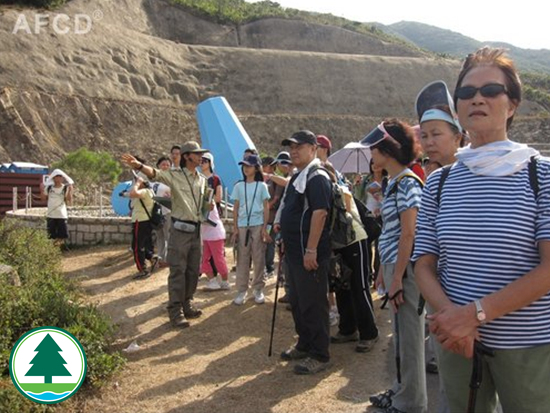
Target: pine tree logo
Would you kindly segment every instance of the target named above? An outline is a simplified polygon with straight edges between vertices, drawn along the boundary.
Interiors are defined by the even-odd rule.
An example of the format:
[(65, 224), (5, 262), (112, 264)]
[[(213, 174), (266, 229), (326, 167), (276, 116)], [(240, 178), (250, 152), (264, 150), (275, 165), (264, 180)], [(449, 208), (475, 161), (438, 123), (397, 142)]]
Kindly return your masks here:
[(9, 363), (10, 375), (15, 386), (24, 396), (38, 403), (51, 404), (60, 402), (72, 396), (80, 387), (84, 380), (87, 367), (86, 356), (80, 343), (73, 335), (62, 329), (55, 327), (41, 327), (29, 331), (19, 339), (12, 350)]

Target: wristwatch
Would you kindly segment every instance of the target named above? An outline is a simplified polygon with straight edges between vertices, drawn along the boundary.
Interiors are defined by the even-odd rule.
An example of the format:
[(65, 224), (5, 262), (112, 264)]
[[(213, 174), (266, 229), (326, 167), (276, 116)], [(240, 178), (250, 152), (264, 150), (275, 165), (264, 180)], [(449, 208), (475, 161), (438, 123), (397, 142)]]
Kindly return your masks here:
[(480, 324), (483, 325), (486, 323), (486, 314), (483, 308), (482, 307), (480, 300), (475, 300), (474, 302), (476, 310), (476, 317)]

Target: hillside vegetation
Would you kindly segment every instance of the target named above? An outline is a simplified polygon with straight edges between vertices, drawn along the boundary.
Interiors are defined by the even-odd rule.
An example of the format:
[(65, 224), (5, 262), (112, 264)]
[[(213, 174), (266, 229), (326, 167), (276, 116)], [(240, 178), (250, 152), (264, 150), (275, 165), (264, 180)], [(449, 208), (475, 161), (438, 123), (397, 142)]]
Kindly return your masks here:
[(550, 75), (550, 50), (545, 49), (541, 50), (523, 49), (507, 43), (485, 40), (479, 41), (450, 30), (440, 28), (422, 23), (406, 21), (402, 21), (388, 26), (378, 25), (379, 30), (401, 37), (405, 41), (410, 42), (421, 48), (431, 52), (451, 56), (462, 59), (465, 56), (478, 48), (488, 45), (494, 47), (502, 47), (508, 50), (510, 55), (514, 60), (520, 70), (528, 72), (536, 72)]
[(376, 25), (354, 21), (336, 16), (326, 13), (317, 13), (282, 7), (276, 2), (266, 0), (253, 3), (249, 3), (243, 0), (172, 0), (174, 3), (182, 5), (200, 14), (200, 16), (211, 20), (221, 24), (240, 24), (255, 21), (260, 19), (277, 17), (278, 18), (295, 19), (318, 24), (328, 25), (354, 31), (358, 33), (373, 35), (385, 41), (397, 43), (407, 43), (408, 46), (416, 50), (416, 46), (400, 39), (377, 28)]

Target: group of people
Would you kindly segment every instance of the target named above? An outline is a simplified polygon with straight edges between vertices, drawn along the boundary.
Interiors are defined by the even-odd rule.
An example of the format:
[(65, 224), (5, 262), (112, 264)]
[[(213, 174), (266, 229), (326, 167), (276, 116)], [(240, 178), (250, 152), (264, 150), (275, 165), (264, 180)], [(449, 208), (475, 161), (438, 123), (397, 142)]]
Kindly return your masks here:
[[(351, 190), (346, 191), (340, 174), (325, 160), (332, 147), (327, 137), (302, 129), (280, 143), (289, 150), (273, 158), (261, 158), (255, 153), (246, 153), (241, 162), (243, 179), (234, 186), (231, 195), (234, 204), (232, 236), (238, 250), (235, 305), (243, 305), (251, 288), (255, 303), (264, 304), (265, 277), (274, 270), (275, 238), (281, 238), (286, 289), (298, 340), (280, 355), (283, 360), (296, 361), (293, 368), (296, 374), (313, 374), (330, 367), (330, 343), (357, 341), (356, 351), (370, 351), (378, 339), (370, 288), (371, 275), (378, 289), (387, 293), (393, 312), (392, 322), (398, 375), (391, 389), (370, 398), (372, 404), (389, 413), (428, 411), (424, 356), (425, 316), (435, 345), (443, 387), (442, 410), (493, 412), (498, 400), (505, 412), (543, 412), (550, 403), (545, 380), (550, 372), (550, 162), (529, 147), (509, 141), (506, 134), (521, 100), (521, 82), (512, 61), (499, 49), (483, 48), (468, 56), (460, 73), (452, 101), (419, 109), (419, 138), (413, 127), (398, 119), (384, 120), (361, 141), (372, 153), (372, 177), (363, 187), (362, 196), (373, 215), (382, 217), (382, 233), (377, 244), (379, 264), (374, 266), (368, 234), (362, 226)], [(180, 159), (166, 169), (150, 167), (131, 155), (123, 155), (122, 160), (145, 178), (168, 186), (172, 202), (165, 261), (170, 269), (168, 314), (173, 327), (185, 327), (203, 312), (192, 304), (200, 273), (206, 273), (210, 289), (229, 288), (227, 264), (222, 260), (226, 234), (220, 219), (221, 184), (214, 174), (214, 158), (192, 140), (178, 148)], [(331, 219), (334, 185), (341, 185), (357, 238), (349, 245), (334, 251), (331, 244)], [(336, 291), (336, 301), (340, 315), (337, 335), (329, 336), (331, 258), (337, 253), (351, 272), (349, 288)], [(472, 408), (469, 385), (473, 359), (483, 378)], [(428, 156), (425, 182), (410, 167), (422, 152)], [(205, 222), (204, 209), (210, 210), (207, 218), (220, 226)], [(138, 177), (134, 196), (141, 191)]]

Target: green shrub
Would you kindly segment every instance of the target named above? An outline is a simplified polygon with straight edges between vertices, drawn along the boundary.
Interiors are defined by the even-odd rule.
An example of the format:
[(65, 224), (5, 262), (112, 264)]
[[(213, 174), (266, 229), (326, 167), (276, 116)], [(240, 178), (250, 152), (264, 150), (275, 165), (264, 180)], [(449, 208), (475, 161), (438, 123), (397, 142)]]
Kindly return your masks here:
[(102, 152), (90, 151), (85, 148), (81, 148), (76, 151), (69, 153), (60, 161), (52, 165), (52, 168), (60, 168), (70, 176), (75, 182), (76, 186), (86, 198), (86, 205), (92, 204), (95, 190), (101, 187), (105, 189), (111, 188), (117, 181), (123, 170), (119, 162), (108, 152)]
[(3, 406), (23, 406), (14, 410), (20, 412), (42, 411), (44, 410), (29, 410), (13, 391), (18, 392), (12, 387), (4, 384), (9, 381), (8, 365), (10, 353), (12, 348), (21, 335), (34, 328), (44, 326), (54, 326), (62, 328), (73, 334), (81, 342), (87, 357), (88, 369), (82, 390), (100, 387), (124, 364), (121, 354), (111, 351), (110, 347), (113, 340), (113, 327), (109, 318), (94, 306), (83, 302), (83, 298), (75, 285), (64, 278), (61, 273), (61, 259), (59, 251), (46, 236), (44, 232), (10, 224), (0, 223), (0, 263), (12, 266), (16, 269), (21, 281), (20, 287), (7, 284), (1, 280), (0, 297), (0, 364), (0, 411), (4, 412)]
[(55, 407), (52, 405), (46, 405), (38, 404), (22, 396), (15, 388), (9, 379), (4, 379), (0, 378), (0, 412), (5, 413), (47, 413), (54, 412)]
[(17, 4), (30, 7), (51, 9), (59, 7), (71, 0), (7, 0), (2, 2), (5, 4)]

